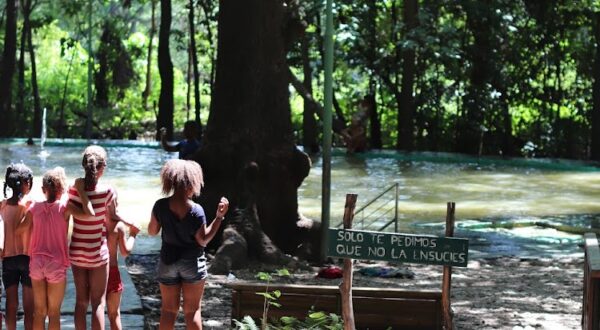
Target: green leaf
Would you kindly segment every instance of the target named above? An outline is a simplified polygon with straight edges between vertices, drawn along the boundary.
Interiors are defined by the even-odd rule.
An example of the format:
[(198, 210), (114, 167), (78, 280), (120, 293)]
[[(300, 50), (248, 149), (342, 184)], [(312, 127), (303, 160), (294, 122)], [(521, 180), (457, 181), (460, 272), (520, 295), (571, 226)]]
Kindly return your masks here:
[(314, 312), (309, 314), (309, 318), (314, 319), (321, 319), (327, 316), (326, 315), (324, 312)]
[(282, 305), (279, 303), (272, 301), (271, 302), (270, 300), (269, 305), (277, 307), (281, 307)]
[(294, 324), (297, 320), (297, 319), (293, 317), (284, 316), (280, 318), (281, 322), (285, 325), (290, 325)]
[(260, 272), (256, 275), (257, 279), (264, 281), (270, 281), (272, 278), (273, 277), (269, 274), (265, 272)]
[(277, 271), (277, 275), (280, 276), (291, 276), (290, 272), (286, 269), (285, 268), (281, 269), (278, 269)]
[(275, 298), (279, 298), (281, 295), (281, 291), (279, 290), (275, 290), (271, 292), (272, 294)]
[(306, 33), (315, 33), (317, 29), (315, 25), (311, 24), (310, 25), (309, 24), (305, 30)]

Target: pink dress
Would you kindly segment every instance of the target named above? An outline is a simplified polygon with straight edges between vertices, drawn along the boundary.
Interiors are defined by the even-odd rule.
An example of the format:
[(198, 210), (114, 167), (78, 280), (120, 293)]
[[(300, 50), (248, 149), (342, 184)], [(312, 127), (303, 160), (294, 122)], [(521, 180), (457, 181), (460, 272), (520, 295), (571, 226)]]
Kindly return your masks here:
[(37, 202), (29, 209), (33, 216), (31, 238), (29, 252), (31, 256), (32, 260), (40, 256), (45, 256), (51, 258), (56, 262), (64, 266), (68, 267), (69, 265), (67, 236), (68, 224), (64, 217), (66, 210), (66, 199), (51, 203), (45, 202)]

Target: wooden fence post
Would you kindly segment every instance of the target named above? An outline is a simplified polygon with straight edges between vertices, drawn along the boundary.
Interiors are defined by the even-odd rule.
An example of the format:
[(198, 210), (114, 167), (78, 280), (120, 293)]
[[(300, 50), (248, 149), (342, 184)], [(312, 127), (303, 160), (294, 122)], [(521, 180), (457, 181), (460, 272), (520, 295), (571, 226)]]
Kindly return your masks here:
[[(345, 258), (343, 268), (343, 280), (339, 287), (340, 288), (342, 305), (342, 315), (344, 323), (344, 330), (354, 330), (355, 326), (352, 296), (353, 267), (351, 258)], [(357, 197), (357, 194), (346, 194), (346, 200), (343, 221), (344, 229), (351, 229)]]
[[(445, 265), (443, 268), (442, 297), (442, 302), (443, 324), (445, 330), (453, 330), (453, 324), (450, 299), (451, 297), (451, 286), (452, 266)], [(455, 202), (448, 202), (447, 205), (446, 226), (445, 235), (447, 237), (453, 237), (454, 233), (455, 211)]]

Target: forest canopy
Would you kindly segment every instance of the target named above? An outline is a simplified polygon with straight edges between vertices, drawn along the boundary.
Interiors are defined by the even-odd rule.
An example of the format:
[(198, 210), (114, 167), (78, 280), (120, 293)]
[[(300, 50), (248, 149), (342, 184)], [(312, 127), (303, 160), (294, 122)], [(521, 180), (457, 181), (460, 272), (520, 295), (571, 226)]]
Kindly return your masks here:
[[(592, 0), (379, 0), (334, 0), (335, 51), (334, 56), (334, 131), (339, 132), (358, 116), (363, 116), (370, 148), (458, 152), (488, 155), (600, 159), (600, 2)], [(170, 134), (180, 129), (186, 120), (195, 120), (203, 124), (208, 121), (217, 61), (219, 2), (208, 0), (164, 0), (92, 1), (0, 0), (0, 45), (2, 52), (0, 66), (0, 137), (39, 137), (42, 108), (47, 109), (48, 137), (85, 137), (88, 111), (92, 111), (92, 138), (154, 138), (158, 127), (167, 126)], [(292, 122), (296, 142), (308, 151), (318, 151), (320, 143), (323, 79), (323, 61), (324, 1), (280, 1), (288, 16), (285, 32), (294, 35), (286, 45)], [(169, 64), (172, 68), (172, 105), (160, 101)], [(170, 30), (161, 27), (167, 2), (170, 10)], [(172, 114), (161, 115), (161, 106), (171, 108)], [(88, 83), (91, 88), (91, 103), (88, 109)], [(88, 73), (89, 59), (93, 59), (91, 77)], [(335, 142), (342, 145), (342, 138), (336, 133)], [(161, 46), (168, 48), (160, 56)]]

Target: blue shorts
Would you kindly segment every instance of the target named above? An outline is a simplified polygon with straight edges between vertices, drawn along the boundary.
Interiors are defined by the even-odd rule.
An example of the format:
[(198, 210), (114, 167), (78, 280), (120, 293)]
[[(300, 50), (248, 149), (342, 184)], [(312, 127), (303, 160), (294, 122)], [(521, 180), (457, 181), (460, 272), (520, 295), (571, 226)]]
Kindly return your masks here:
[(180, 259), (171, 264), (166, 264), (160, 259), (158, 266), (157, 279), (160, 284), (167, 285), (177, 285), (183, 283), (194, 283), (203, 280), (208, 276), (206, 262), (206, 257), (203, 255), (196, 258), (190, 258)]

